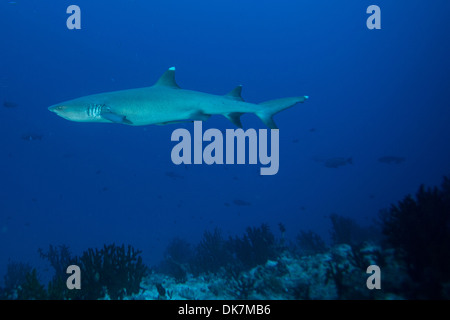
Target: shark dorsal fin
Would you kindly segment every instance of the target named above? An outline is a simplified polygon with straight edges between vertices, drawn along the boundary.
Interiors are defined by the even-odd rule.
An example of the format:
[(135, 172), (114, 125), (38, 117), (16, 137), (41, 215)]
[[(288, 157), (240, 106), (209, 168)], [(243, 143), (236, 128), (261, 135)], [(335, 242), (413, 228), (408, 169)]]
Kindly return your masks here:
[(175, 67), (171, 67), (162, 75), (156, 83), (155, 86), (163, 86), (173, 88), (180, 88), (177, 84), (175, 80)]
[(232, 91), (225, 95), (225, 97), (229, 97), (228, 98), (240, 101), (244, 101), (241, 95), (242, 89), (242, 85), (238, 85), (240, 86), (235, 87)]

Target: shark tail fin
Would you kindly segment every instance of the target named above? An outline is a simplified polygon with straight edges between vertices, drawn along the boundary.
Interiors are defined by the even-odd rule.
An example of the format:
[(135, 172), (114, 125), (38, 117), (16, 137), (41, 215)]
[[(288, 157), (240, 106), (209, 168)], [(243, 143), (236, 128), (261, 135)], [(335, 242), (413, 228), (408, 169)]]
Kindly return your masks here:
[(274, 129), (278, 129), (272, 117), (277, 113), (283, 110), (293, 106), (298, 103), (302, 103), (308, 99), (308, 96), (301, 96), (299, 97), (293, 97), (271, 100), (260, 103), (261, 109), (255, 112), (255, 113), (264, 123), (268, 128)]

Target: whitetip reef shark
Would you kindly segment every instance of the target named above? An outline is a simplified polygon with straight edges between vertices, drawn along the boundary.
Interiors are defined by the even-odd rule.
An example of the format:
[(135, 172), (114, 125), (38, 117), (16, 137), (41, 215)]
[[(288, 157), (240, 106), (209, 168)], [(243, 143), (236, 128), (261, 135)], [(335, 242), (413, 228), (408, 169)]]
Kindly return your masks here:
[(271, 129), (277, 128), (273, 118), (275, 114), (298, 103), (303, 103), (309, 96), (290, 97), (267, 101), (259, 104), (247, 103), (241, 97), (242, 86), (238, 86), (227, 94), (222, 96), (182, 89), (178, 86), (175, 80), (175, 67), (170, 67), (153, 86), (149, 87), (94, 94), (56, 104), (47, 108), (52, 112), (65, 119), (80, 122), (118, 123), (136, 126), (149, 125), (153, 124), (160, 125), (189, 121), (205, 121), (212, 115), (223, 115), (238, 127), (243, 128), (239, 117), (245, 113), (254, 113)]

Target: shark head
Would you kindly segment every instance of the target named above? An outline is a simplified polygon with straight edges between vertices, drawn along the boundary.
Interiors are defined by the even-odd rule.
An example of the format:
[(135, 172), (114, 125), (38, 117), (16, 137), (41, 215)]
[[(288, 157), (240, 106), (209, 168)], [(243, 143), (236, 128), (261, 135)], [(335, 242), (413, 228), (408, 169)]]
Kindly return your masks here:
[(48, 110), (55, 113), (59, 116), (65, 119), (75, 121), (87, 121), (87, 118), (86, 114), (82, 108), (78, 108), (73, 106), (59, 105), (49, 106)]
[(73, 121), (82, 122), (89, 122), (94, 121), (96, 114), (100, 116), (101, 110), (101, 105), (96, 106), (82, 101), (77, 101), (77, 99), (53, 105), (48, 108), (48, 110), (55, 113), (59, 116), (65, 119)]
[(55, 113), (59, 116), (65, 119), (78, 122), (109, 122), (127, 124), (131, 125), (133, 123), (127, 119), (125, 115), (118, 114), (113, 112), (110, 107), (102, 103), (92, 102), (93, 101), (97, 101), (97, 99), (87, 99), (79, 98), (50, 106), (48, 110)]

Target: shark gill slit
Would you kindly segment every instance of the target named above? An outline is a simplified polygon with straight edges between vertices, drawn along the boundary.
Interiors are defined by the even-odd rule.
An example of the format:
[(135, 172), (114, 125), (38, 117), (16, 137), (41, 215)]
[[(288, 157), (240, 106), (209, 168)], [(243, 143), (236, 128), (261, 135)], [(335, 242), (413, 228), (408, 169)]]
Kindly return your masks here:
[(87, 115), (90, 117), (95, 118), (100, 117), (105, 108), (105, 105), (94, 104), (90, 104), (87, 110)]

